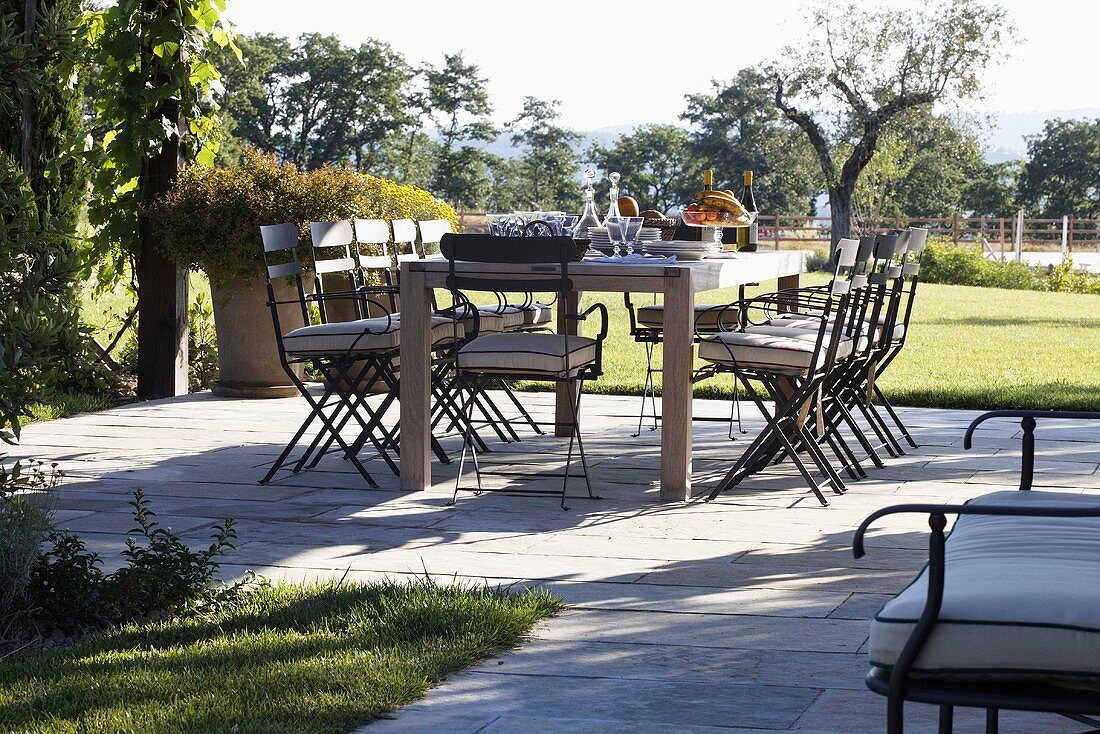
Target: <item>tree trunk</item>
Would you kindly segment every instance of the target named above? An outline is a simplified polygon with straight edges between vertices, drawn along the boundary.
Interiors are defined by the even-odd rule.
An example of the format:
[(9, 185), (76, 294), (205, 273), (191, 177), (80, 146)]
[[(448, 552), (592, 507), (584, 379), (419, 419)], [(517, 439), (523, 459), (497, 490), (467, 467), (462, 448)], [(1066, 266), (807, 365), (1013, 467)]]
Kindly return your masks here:
[[(188, 271), (158, 253), (158, 244), (147, 219), (139, 215), (140, 252), (137, 265), (138, 291), (138, 396), (145, 398), (169, 397), (188, 393)], [(180, 141), (178, 135), (165, 141), (159, 153), (145, 161), (139, 184), (142, 200), (148, 202), (169, 189), (174, 182), (182, 165), (180, 157)], [(153, 119), (167, 118), (178, 127), (181, 121), (178, 103), (169, 98), (150, 114)], [(165, 7), (155, 0), (143, 0), (143, 9), (149, 12), (166, 12)], [(169, 84), (170, 79), (157, 79), (159, 84)]]
[(851, 232), (852, 204), (854, 189), (854, 182), (838, 184), (829, 188), (829, 198), (831, 222), (831, 242), (834, 249), (841, 239), (849, 237)]

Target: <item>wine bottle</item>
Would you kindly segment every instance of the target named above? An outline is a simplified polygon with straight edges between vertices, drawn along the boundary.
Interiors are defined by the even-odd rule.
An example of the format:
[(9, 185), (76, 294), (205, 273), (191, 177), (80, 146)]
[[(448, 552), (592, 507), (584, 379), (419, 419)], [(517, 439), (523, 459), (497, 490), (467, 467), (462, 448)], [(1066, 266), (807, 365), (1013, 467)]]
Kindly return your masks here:
[[(756, 251), (758, 247), (758, 223), (754, 220), (749, 227), (738, 228), (737, 233), (737, 250), (750, 252)], [(753, 191), (753, 171), (744, 171), (744, 187), (740, 200), (745, 209), (751, 213), (758, 211)]]

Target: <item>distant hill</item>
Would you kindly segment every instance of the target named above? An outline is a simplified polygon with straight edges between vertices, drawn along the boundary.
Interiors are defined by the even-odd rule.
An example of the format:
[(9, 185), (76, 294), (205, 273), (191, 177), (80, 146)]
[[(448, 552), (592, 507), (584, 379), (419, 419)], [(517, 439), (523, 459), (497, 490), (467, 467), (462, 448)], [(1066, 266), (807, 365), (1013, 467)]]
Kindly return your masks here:
[[(1076, 109), (1035, 111), (1014, 113), (994, 113), (995, 124), (982, 140), (987, 162), (998, 162), (1023, 158), (1026, 154), (1026, 137), (1040, 133), (1048, 119), (1087, 119), (1100, 118), (1100, 108), (1080, 108)], [(605, 145), (612, 144), (619, 135), (631, 132), (636, 126), (632, 125), (614, 125), (581, 132), (583, 139), (578, 149), (586, 150), (595, 142)], [(510, 136), (502, 135), (484, 147), (487, 151), (505, 157), (514, 157), (519, 153), (511, 144)]]

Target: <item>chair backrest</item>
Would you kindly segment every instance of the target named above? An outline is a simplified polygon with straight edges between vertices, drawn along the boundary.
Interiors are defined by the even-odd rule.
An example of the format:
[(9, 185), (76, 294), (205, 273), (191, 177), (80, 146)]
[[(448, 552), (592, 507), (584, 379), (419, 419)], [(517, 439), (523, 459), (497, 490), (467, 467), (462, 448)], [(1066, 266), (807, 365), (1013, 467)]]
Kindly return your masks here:
[[(317, 293), (335, 293), (341, 291), (354, 291), (360, 283), (359, 265), (353, 252), (354, 234), (351, 221), (346, 220), (332, 221), (310, 222), (310, 230), (316, 278), (315, 287)], [(328, 323), (330, 319), (326, 311), (326, 301), (322, 298), (318, 303), (321, 318), (323, 322)], [(352, 300), (355, 310), (355, 318), (362, 318), (358, 301)]]
[(423, 220), (419, 221), (420, 240), (425, 254), (426, 255), (435, 250), (444, 235), (453, 233), (453, 228), (450, 221), (446, 219), (437, 219), (433, 220)]
[[(309, 310), (302, 275), (303, 269), (297, 253), (299, 242), (298, 229), (293, 223), (272, 225), (264, 225), (260, 227), (269, 298), (272, 303), (276, 300), (273, 285), (273, 280), (290, 277), (294, 279), (298, 295), (304, 323), (310, 323)], [(278, 308), (273, 306), (272, 310), (276, 331), (279, 332)], [(289, 261), (272, 263), (278, 253), (285, 253), (281, 259), (289, 258)]]
[[(383, 219), (371, 219), (355, 218), (354, 223), (355, 241), (361, 247), (357, 248), (360, 267), (366, 270), (384, 270), (388, 273), (393, 264), (390, 257), (388, 246), (391, 236), (389, 223)], [(364, 254), (362, 250), (363, 245), (380, 248), (381, 254)]]
[(392, 221), (394, 251), (395, 257), (398, 263), (410, 260), (421, 259), (416, 250), (417, 230), (416, 222), (411, 219), (398, 219)]

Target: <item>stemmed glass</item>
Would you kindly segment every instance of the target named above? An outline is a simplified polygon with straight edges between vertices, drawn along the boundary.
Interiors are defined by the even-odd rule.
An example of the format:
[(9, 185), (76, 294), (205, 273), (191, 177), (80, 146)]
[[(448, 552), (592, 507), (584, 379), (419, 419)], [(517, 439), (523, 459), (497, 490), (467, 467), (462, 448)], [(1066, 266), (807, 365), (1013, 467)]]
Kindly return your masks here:
[(626, 218), (619, 216), (609, 216), (604, 220), (604, 225), (607, 229), (608, 237), (613, 247), (613, 257), (620, 257), (620, 247), (625, 241), (624, 236), (624, 232), (626, 225)]
[(638, 239), (645, 219), (641, 217), (624, 217), (622, 220), (622, 232), (623, 240), (626, 246), (626, 254), (629, 256), (634, 254), (634, 246), (638, 243)]

